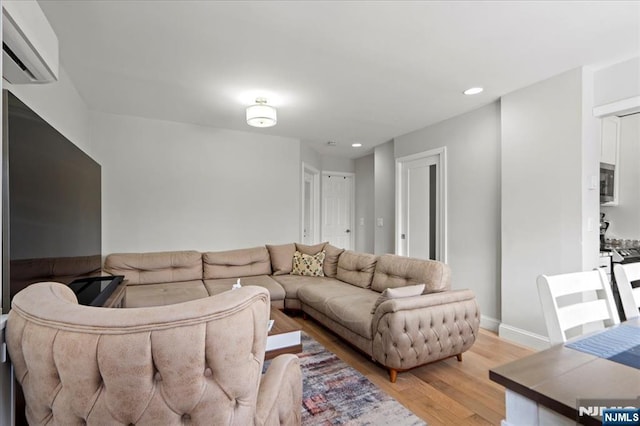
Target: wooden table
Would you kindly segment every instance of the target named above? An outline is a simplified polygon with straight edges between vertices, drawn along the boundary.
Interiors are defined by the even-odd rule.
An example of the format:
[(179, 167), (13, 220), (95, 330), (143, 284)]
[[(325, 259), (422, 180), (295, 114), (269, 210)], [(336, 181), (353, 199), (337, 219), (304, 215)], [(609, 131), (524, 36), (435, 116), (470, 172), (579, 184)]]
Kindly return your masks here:
[[(638, 369), (569, 348), (562, 344), (490, 370), (489, 375), (490, 379), (506, 387), (506, 419), (503, 425), (571, 424), (602, 425), (601, 417), (597, 415), (579, 415), (578, 405), (580, 400), (590, 399), (597, 400), (636, 400), (640, 395), (640, 369)], [(640, 328), (640, 317), (623, 323)]]
[(127, 280), (123, 280), (116, 288), (112, 293), (107, 300), (103, 305), (103, 307), (114, 308), (124, 308), (126, 299), (126, 292)]
[(271, 359), (281, 354), (289, 353), (296, 354), (302, 352), (301, 335), (301, 329), (295, 321), (276, 308), (271, 307), (271, 319), (274, 320), (274, 324), (267, 337), (267, 345), (265, 355), (265, 359)]

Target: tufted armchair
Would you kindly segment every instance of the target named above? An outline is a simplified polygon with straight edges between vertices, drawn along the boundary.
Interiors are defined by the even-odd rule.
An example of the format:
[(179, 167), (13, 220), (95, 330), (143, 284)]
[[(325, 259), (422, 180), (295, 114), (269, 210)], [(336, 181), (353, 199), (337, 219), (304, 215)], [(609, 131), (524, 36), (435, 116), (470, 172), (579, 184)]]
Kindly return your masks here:
[(106, 425), (255, 425), (300, 424), (302, 381), (297, 356), (282, 355), (274, 359), (266, 373), (262, 374), (269, 313), (269, 293), (263, 288), (247, 287), (210, 297), (172, 305), (144, 308), (120, 309), (97, 308), (78, 305), (72, 291), (66, 285), (47, 282), (30, 285), (14, 297), (7, 325), (7, 344), (16, 375), (25, 395), (27, 420), (32, 425), (77, 425), (81, 424)]

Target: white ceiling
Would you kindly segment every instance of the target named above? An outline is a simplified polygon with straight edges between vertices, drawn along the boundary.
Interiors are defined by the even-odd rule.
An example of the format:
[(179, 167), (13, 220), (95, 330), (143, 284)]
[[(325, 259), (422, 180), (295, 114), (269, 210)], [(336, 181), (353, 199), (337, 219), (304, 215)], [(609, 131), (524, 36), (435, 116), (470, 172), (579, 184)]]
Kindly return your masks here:
[[(640, 2), (460, 1), (348, 1), (66, 1), (40, 0), (40, 4), (59, 38), (61, 63), (90, 108), (94, 110), (298, 138), (310, 144), (321, 153), (355, 158), (371, 151), (372, 147), (398, 136), (484, 105), (511, 91), (579, 66), (621, 60), (640, 54)], [(245, 125), (244, 108), (258, 95), (265, 95), (278, 109), (278, 125), (268, 129), (255, 129)], [(483, 85), (485, 92), (472, 97), (461, 95), (464, 88)], [(352, 142), (363, 143), (363, 149), (349, 148)], [(328, 140), (337, 141), (338, 147), (327, 147)]]

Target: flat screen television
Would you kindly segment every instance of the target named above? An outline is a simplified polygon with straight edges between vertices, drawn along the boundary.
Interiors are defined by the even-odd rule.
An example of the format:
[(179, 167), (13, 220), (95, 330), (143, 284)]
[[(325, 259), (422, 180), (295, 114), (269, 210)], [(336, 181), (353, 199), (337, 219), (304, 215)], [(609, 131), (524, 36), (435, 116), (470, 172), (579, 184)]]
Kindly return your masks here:
[(5, 90), (3, 94), (2, 187), (3, 230), (2, 235), (3, 253), (2, 284), (3, 290), (2, 309), (5, 314), (9, 311), (11, 298), (24, 287), (38, 281), (56, 281), (69, 284), (76, 279), (99, 275), (101, 270), (101, 166), (11, 93)]

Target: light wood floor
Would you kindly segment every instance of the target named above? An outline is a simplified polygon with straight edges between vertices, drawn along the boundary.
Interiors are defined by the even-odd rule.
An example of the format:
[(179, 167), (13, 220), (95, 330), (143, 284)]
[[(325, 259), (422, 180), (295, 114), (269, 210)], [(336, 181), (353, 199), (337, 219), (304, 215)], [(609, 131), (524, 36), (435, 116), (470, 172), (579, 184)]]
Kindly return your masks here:
[(513, 344), (499, 338), (495, 333), (481, 329), (479, 336), (472, 348), (463, 354), (463, 361), (459, 362), (454, 358), (437, 362), (399, 374), (395, 384), (389, 382), (387, 371), (312, 319), (297, 316), (293, 318), (299, 323), (303, 330), (348, 364), (363, 374), (371, 381), (427, 422), (429, 426), (448, 425), (499, 425), (501, 420), (505, 418), (504, 393), (503, 387), (489, 380), (488, 373), (489, 369), (533, 353), (532, 350)]

